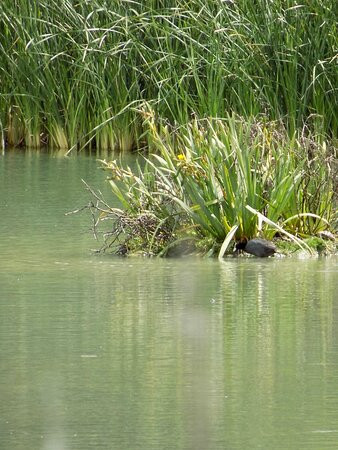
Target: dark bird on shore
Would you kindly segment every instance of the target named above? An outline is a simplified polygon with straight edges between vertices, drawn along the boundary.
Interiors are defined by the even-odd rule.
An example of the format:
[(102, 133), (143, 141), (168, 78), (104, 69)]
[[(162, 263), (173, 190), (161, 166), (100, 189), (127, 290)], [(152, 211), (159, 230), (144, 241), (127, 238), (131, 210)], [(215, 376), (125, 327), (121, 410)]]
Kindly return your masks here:
[(236, 245), (236, 251), (243, 250), (248, 253), (258, 257), (267, 257), (273, 255), (277, 250), (275, 245), (271, 242), (260, 238), (256, 238), (249, 240), (246, 238), (242, 238)]

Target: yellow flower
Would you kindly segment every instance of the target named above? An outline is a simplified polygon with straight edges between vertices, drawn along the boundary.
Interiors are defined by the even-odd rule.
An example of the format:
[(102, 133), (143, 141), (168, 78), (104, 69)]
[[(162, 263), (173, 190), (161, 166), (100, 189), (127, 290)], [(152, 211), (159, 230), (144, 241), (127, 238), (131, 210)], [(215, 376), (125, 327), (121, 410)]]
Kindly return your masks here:
[(183, 161), (185, 160), (185, 155), (182, 154), (178, 154), (177, 156), (178, 160)]

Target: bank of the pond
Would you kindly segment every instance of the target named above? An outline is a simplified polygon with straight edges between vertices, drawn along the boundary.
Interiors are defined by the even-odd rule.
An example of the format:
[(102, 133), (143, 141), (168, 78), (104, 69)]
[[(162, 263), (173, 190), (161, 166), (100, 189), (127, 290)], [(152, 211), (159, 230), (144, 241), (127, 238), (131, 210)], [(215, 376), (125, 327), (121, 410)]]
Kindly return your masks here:
[(252, 2), (245, 0), (227, 1), (215, 0), (139, 1), (127, 2), (120, 0), (109, 2), (102, 0), (67, 2), (44, 0), (38, 2), (2, 0), (0, 4), (0, 146), (53, 147), (72, 149), (88, 146), (93, 148), (127, 150), (143, 147), (148, 131), (144, 126), (144, 104), (149, 103), (158, 117), (174, 126), (188, 123), (192, 118), (225, 117), (230, 111), (247, 118), (264, 116), (269, 120), (282, 120), (290, 136), (298, 130), (309, 129), (315, 136), (334, 138), (337, 134), (336, 81), (336, 2), (332, 0), (314, 0), (300, 5), (290, 1)]
[[(124, 243), (115, 247), (107, 247), (105, 243), (102, 247), (97, 249), (98, 254), (107, 252), (118, 256), (139, 257), (152, 257), (157, 256), (173, 258), (200, 257), (215, 258), (253, 258), (259, 256), (250, 254), (242, 250), (240, 251), (236, 250), (236, 242), (232, 241), (225, 252), (219, 257), (221, 249), (221, 245), (208, 241), (187, 238), (180, 239), (157, 254), (154, 251), (140, 247), (139, 241), (133, 242), (129, 239), (128, 244)], [(275, 254), (268, 257), (305, 259), (312, 258), (338, 256), (338, 243), (337, 236), (332, 234), (330, 238), (324, 239), (317, 236), (308, 237), (302, 241), (303, 247), (289, 239), (277, 238), (270, 242), (275, 246), (276, 250)]]

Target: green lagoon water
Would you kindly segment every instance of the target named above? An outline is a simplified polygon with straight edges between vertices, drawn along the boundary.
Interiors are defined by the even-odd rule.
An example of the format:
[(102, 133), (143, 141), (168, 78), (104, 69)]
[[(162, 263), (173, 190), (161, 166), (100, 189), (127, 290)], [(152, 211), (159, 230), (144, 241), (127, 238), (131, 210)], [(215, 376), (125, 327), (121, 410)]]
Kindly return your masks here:
[(175, 449), (316, 449), (338, 449), (338, 258), (306, 259), (281, 259), (229, 258), (220, 263), (216, 260), (193, 258), (169, 259), (118, 258), (108, 255), (95, 255), (90, 250), (98, 247), (89, 231), (90, 219), (88, 214), (65, 216), (65, 212), (88, 203), (90, 199), (81, 182), (82, 178), (109, 197), (104, 173), (97, 169), (95, 158), (85, 154), (67, 159), (55, 154), (9, 151), (0, 156), (0, 450)]

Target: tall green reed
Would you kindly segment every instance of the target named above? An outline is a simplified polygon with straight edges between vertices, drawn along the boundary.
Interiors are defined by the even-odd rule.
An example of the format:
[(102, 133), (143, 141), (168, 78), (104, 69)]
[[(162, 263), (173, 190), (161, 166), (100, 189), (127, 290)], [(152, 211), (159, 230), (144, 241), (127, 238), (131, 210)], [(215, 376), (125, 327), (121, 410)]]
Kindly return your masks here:
[(102, 0), (80, 2), (47, 0), (32, 3), (27, 0), (3, 0), (0, 5), (0, 31), (1, 126), (9, 144), (35, 146), (43, 144), (65, 148), (93, 147), (131, 149), (136, 146), (143, 132), (136, 108), (145, 101), (151, 103), (158, 116), (173, 123), (184, 124), (193, 118), (224, 117), (232, 111), (248, 118), (264, 115), (271, 119), (283, 119), (291, 136), (305, 124), (318, 134), (336, 136), (337, 126), (335, 53), (337, 45), (335, 29), (335, 2), (316, 0), (299, 5), (292, 1), (261, 2), (208, 0), (176, 1), (135, 1), (131, 3), (118, 0), (108, 3)]

